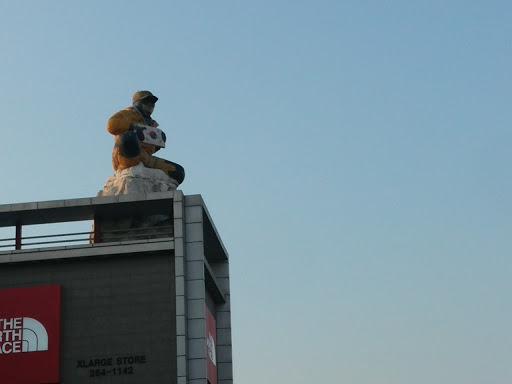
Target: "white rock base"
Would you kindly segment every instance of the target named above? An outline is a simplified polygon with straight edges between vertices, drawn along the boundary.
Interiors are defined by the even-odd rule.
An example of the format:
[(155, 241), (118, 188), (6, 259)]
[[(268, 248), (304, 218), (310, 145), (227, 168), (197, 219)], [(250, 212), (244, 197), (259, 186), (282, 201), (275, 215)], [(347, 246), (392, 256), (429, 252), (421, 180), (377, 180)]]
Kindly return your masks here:
[(97, 196), (110, 196), (124, 194), (129, 194), (149, 192), (159, 192), (175, 190), (179, 185), (175, 180), (171, 178), (161, 170), (157, 169), (147, 168), (141, 163), (138, 165), (116, 173), (108, 178), (104, 186), (103, 190), (99, 192)]

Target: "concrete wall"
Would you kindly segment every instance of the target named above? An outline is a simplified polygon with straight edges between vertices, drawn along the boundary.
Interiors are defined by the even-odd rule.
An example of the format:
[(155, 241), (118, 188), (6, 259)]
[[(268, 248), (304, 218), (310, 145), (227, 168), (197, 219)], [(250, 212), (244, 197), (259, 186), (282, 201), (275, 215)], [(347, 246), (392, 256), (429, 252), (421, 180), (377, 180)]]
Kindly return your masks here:
[[(139, 239), (74, 246), (15, 250), (0, 252), (0, 289), (49, 285), (62, 285), (62, 326), (61, 383), (148, 383), (207, 384), (208, 375), (216, 370), (211, 368), (212, 360), (207, 348), (210, 333), (207, 329), (207, 307), (216, 321), (216, 367), (219, 384), (233, 384), (232, 358), (229, 257), (201, 195), (184, 196), (181, 191), (163, 192), (0, 206), (0, 226), (10, 226), (97, 219), (121, 219), (149, 213), (172, 215), (173, 230), (159, 239)], [(107, 365), (89, 367), (91, 358), (94, 365), (96, 360)]]
[(182, 383), (193, 384), (206, 384), (208, 375), (207, 368), (208, 361), (207, 350), (207, 339), (206, 308), (208, 307), (215, 318), (217, 327), (217, 366), (218, 384), (233, 384), (232, 363), (231, 319), (229, 272), (229, 264), (228, 255), (201, 196), (197, 195), (185, 196), (184, 208), (185, 228), (184, 234), (185, 242), (185, 261), (183, 269), (186, 312), (186, 328), (188, 376)]
[[(62, 285), (61, 350), (61, 384), (99, 383), (146, 383), (163, 384), (176, 383), (176, 323), (175, 300), (174, 259), (172, 252), (167, 251), (158, 253), (96, 258), (51, 260), (39, 262), (2, 264), (0, 270), (0, 289), (8, 288), (53, 285)], [(90, 367), (90, 360), (99, 360), (106, 365)]]

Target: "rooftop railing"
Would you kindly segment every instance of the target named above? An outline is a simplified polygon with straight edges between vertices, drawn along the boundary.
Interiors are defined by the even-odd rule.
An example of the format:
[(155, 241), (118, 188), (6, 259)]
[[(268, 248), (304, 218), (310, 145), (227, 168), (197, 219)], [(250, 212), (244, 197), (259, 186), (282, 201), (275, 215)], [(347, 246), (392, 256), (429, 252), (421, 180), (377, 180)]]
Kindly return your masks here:
[(116, 196), (55, 201), (6, 205), (0, 205), (0, 252), (63, 246), (81, 245), (88, 246), (92, 244), (131, 241), (173, 237), (173, 192), (167, 193), (145, 194), (129, 196)]

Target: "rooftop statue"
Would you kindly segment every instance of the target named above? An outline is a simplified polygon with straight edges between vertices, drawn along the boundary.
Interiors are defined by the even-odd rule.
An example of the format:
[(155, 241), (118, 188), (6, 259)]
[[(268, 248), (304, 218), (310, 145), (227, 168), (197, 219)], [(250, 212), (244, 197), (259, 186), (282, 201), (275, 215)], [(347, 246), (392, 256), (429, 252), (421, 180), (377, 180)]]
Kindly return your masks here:
[[(115, 136), (115, 142), (112, 158), (113, 169), (117, 172), (108, 178), (102, 190), (97, 193), (98, 197), (173, 191), (183, 182), (185, 175), (183, 167), (176, 163), (154, 156), (156, 152), (165, 147), (166, 139), (165, 133), (158, 128), (158, 124), (151, 116), (158, 98), (148, 91), (138, 91), (133, 96), (133, 105), (114, 114), (107, 122), (107, 131)], [(172, 231), (173, 217), (167, 214), (156, 214), (143, 213), (132, 217), (103, 217), (98, 228), (102, 241), (113, 240), (120, 241), (133, 239), (135, 233), (139, 239), (146, 238), (157, 238), (162, 236), (162, 228), (165, 227), (167, 232)], [(97, 219), (96, 224), (100, 223)]]
[(156, 152), (165, 147), (166, 137), (165, 133), (158, 128), (158, 123), (151, 116), (154, 110), (158, 98), (148, 91), (138, 91), (133, 96), (133, 102), (132, 106), (118, 112), (110, 118), (107, 124), (107, 131), (115, 136), (115, 143), (112, 158), (113, 169), (118, 172), (137, 166), (141, 164), (145, 167), (160, 170), (170, 177), (174, 181), (176, 186), (182, 183), (185, 177), (185, 172), (183, 167), (176, 163), (154, 156)]

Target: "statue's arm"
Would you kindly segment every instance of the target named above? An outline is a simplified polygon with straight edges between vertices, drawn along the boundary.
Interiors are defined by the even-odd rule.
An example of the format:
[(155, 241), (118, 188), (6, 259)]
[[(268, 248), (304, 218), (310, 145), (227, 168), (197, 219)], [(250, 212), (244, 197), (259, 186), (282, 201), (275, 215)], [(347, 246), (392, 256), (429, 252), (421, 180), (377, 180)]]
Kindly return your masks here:
[(107, 123), (107, 128), (108, 132), (114, 135), (119, 135), (130, 130), (130, 126), (134, 121), (133, 115), (129, 110), (120, 111), (111, 117)]

